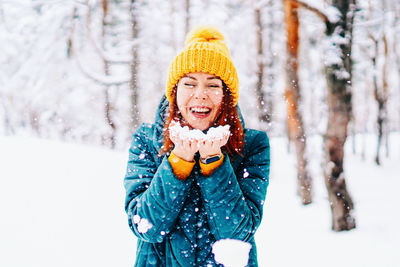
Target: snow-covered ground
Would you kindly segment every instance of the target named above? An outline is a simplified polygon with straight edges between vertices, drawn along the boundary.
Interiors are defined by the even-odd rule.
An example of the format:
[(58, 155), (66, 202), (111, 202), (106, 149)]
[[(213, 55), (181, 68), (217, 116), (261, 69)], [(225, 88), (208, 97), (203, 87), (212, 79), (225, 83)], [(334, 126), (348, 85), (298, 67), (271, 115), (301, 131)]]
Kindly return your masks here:
[[(123, 208), (124, 197), (123, 180), (128, 153), (111, 151), (100, 148), (22, 137), (0, 137), (0, 266), (13, 267), (114, 266), (132, 266), (135, 258), (136, 240), (129, 230)], [(376, 140), (372, 137), (358, 137), (358, 154), (352, 155), (350, 139), (347, 145), (345, 167), (347, 184), (355, 202), (357, 229), (347, 232), (335, 233), (330, 230), (330, 211), (320, 169), (322, 154), (318, 138), (309, 141), (309, 153), (312, 157), (310, 168), (314, 179), (314, 203), (308, 206), (302, 206), (296, 194), (296, 181), (294, 156), (286, 151), (287, 146), (284, 139), (271, 139), (272, 160), (270, 185), (264, 210), (264, 219), (256, 235), (260, 266), (286, 267), (290, 266), (393, 267), (400, 266), (400, 215), (399, 211), (400, 197), (400, 134), (390, 136), (390, 159), (382, 157), (383, 165), (378, 168), (373, 161)], [(366, 161), (361, 160), (360, 152), (362, 143), (366, 145)]]

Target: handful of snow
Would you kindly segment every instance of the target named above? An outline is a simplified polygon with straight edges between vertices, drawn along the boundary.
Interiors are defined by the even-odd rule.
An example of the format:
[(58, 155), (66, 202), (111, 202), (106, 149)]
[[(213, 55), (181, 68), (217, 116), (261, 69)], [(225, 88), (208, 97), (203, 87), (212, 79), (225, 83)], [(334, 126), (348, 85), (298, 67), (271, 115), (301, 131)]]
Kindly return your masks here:
[(190, 130), (188, 126), (186, 126), (182, 127), (179, 122), (175, 121), (172, 121), (169, 127), (169, 131), (172, 136), (177, 136), (181, 139), (186, 140), (196, 140), (200, 142), (207, 140), (214, 139), (221, 139), (225, 136), (229, 136), (230, 134), (230, 125), (219, 126), (217, 127), (212, 127), (208, 129), (207, 134), (205, 134), (201, 131), (197, 129)]
[(222, 239), (215, 242), (212, 246), (212, 251), (214, 255), (215, 261), (220, 264), (222, 264), (226, 267), (244, 267), (248, 264), (249, 254), (251, 248), (251, 244), (239, 240), (231, 239)]
[(137, 228), (139, 233), (145, 233), (150, 229), (151, 229), (153, 225), (146, 219), (144, 218), (142, 218), (138, 215), (134, 215), (133, 218), (132, 217), (134, 223), (137, 224)]

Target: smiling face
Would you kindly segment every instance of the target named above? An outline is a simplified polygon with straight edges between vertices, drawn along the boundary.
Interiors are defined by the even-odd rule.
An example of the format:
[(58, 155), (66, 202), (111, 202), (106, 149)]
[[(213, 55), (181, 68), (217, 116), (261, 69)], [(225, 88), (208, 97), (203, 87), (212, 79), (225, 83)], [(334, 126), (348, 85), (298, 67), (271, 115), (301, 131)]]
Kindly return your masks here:
[(208, 129), (216, 119), (220, 110), (222, 104), (223, 94), (223, 85), (221, 80), (217, 77), (206, 73), (199, 72), (197, 73), (189, 73), (180, 79), (177, 85), (177, 93), (176, 98), (178, 109), (185, 120), (192, 128), (202, 130), (202, 131)]

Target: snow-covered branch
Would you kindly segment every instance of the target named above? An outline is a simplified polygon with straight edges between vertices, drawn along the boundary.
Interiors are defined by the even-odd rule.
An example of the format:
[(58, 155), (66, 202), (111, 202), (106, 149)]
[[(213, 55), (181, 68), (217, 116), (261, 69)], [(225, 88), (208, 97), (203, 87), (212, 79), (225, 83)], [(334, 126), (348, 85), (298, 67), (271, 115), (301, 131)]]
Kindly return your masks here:
[[(86, 35), (90, 42), (93, 46), (94, 47), (97, 54), (105, 61), (112, 64), (130, 64), (132, 60), (129, 57), (125, 56), (112, 55), (104, 51), (98, 44), (95, 40), (92, 33), (92, 32), (88, 22), (87, 25), (86, 30)], [(138, 42), (136, 40), (132, 42), (131, 43), (132, 46), (137, 45)]]
[(270, 1), (271, 0), (253, 0), (252, 3), (254, 9), (260, 9), (266, 6), (267, 6)]
[[(90, 22), (86, 21), (86, 27), (82, 27), (87, 31), (85, 33), (87, 38), (90, 42), (94, 48), (96, 53), (102, 58), (102, 60), (107, 62), (111, 64), (131, 64), (132, 60), (132, 59), (126, 56), (113, 55), (106, 52), (99, 46), (94, 37), (93, 34), (92, 30), (90, 26)], [(90, 11), (90, 4), (87, 0), (86, 6), (87, 4), (88, 11), (87, 11), (90, 16), (91, 9)], [(133, 46), (137, 44), (136, 40), (129, 45)]]
[(54, 5), (61, 4), (65, 5), (66, 4), (76, 4), (88, 6), (88, 1), (74, 0), (69, 1), (61, 0), (54, 0), (52, 1), (44, 0), (40, 2), (39, 1), (35, 1), (32, 3), (29, 2), (31, 1), (20, 2), (22, 1), (8, 0), (2, 0), (1, 3), (1, 4), (5, 4), (18, 5), (22, 7), (27, 7), (25, 6), (34, 7), (45, 5)]
[(328, 28), (331, 28), (331, 26), (339, 21), (341, 16), (340, 12), (335, 7), (331, 6), (325, 7), (321, 5), (321, 1), (301, 0), (289, 0), (298, 4), (299, 6), (304, 8), (314, 13), (321, 18)]
[[(105, 75), (99, 74), (90, 70), (90, 69), (85, 66), (81, 59), (81, 57), (79, 53), (79, 49), (77, 48), (75, 40), (71, 42), (72, 48), (72, 54), (74, 54), (76, 59), (77, 64), (80, 70), (90, 79), (97, 83), (107, 86), (116, 85), (120, 85), (125, 84), (130, 82), (130, 77), (125, 77), (127, 76), (120, 77)], [(76, 21), (74, 19), (74, 25), (76, 25)]]
[(129, 77), (123, 76), (118, 77), (116, 76), (112, 76), (102, 75), (92, 71), (84, 65), (79, 54), (77, 53), (77, 49), (74, 47), (76, 61), (80, 70), (89, 78), (95, 82), (107, 86), (116, 85), (120, 85), (129, 83), (130, 79)]
[(382, 25), (382, 24), (384, 21), (384, 17), (380, 17), (380, 18), (373, 19), (365, 21), (362, 21), (354, 23), (354, 26), (357, 27), (363, 26), (364, 27), (373, 27)]

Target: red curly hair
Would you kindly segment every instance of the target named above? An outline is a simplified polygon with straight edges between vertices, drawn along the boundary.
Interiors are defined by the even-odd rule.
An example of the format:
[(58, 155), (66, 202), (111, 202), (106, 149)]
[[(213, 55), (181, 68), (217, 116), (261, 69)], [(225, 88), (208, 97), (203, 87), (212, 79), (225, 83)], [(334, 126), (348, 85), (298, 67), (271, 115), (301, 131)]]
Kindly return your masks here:
[[(229, 89), (223, 81), (223, 98), (218, 117), (212, 125), (211, 127), (216, 127), (226, 125), (230, 125), (231, 135), (226, 145), (222, 149), (223, 152), (227, 152), (230, 158), (237, 154), (241, 155), (243, 150), (244, 144), (244, 132), (242, 124), (240, 120), (238, 112), (236, 108), (233, 104), (233, 98), (231, 94)], [(163, 145), (160, 152), (161, 155), (167, 153), (173, 149), (174, 145), (169, 136), (169, 124), (174, 120), (178, 120), (182, 125), (186, 125), (185, 124), (176, 102), (176, 95), (177, 87), (175, 86), (172, 93), (171, 97), (171, 101), (169, 107), (169, 113), (163, 130), (164, 140)]]

